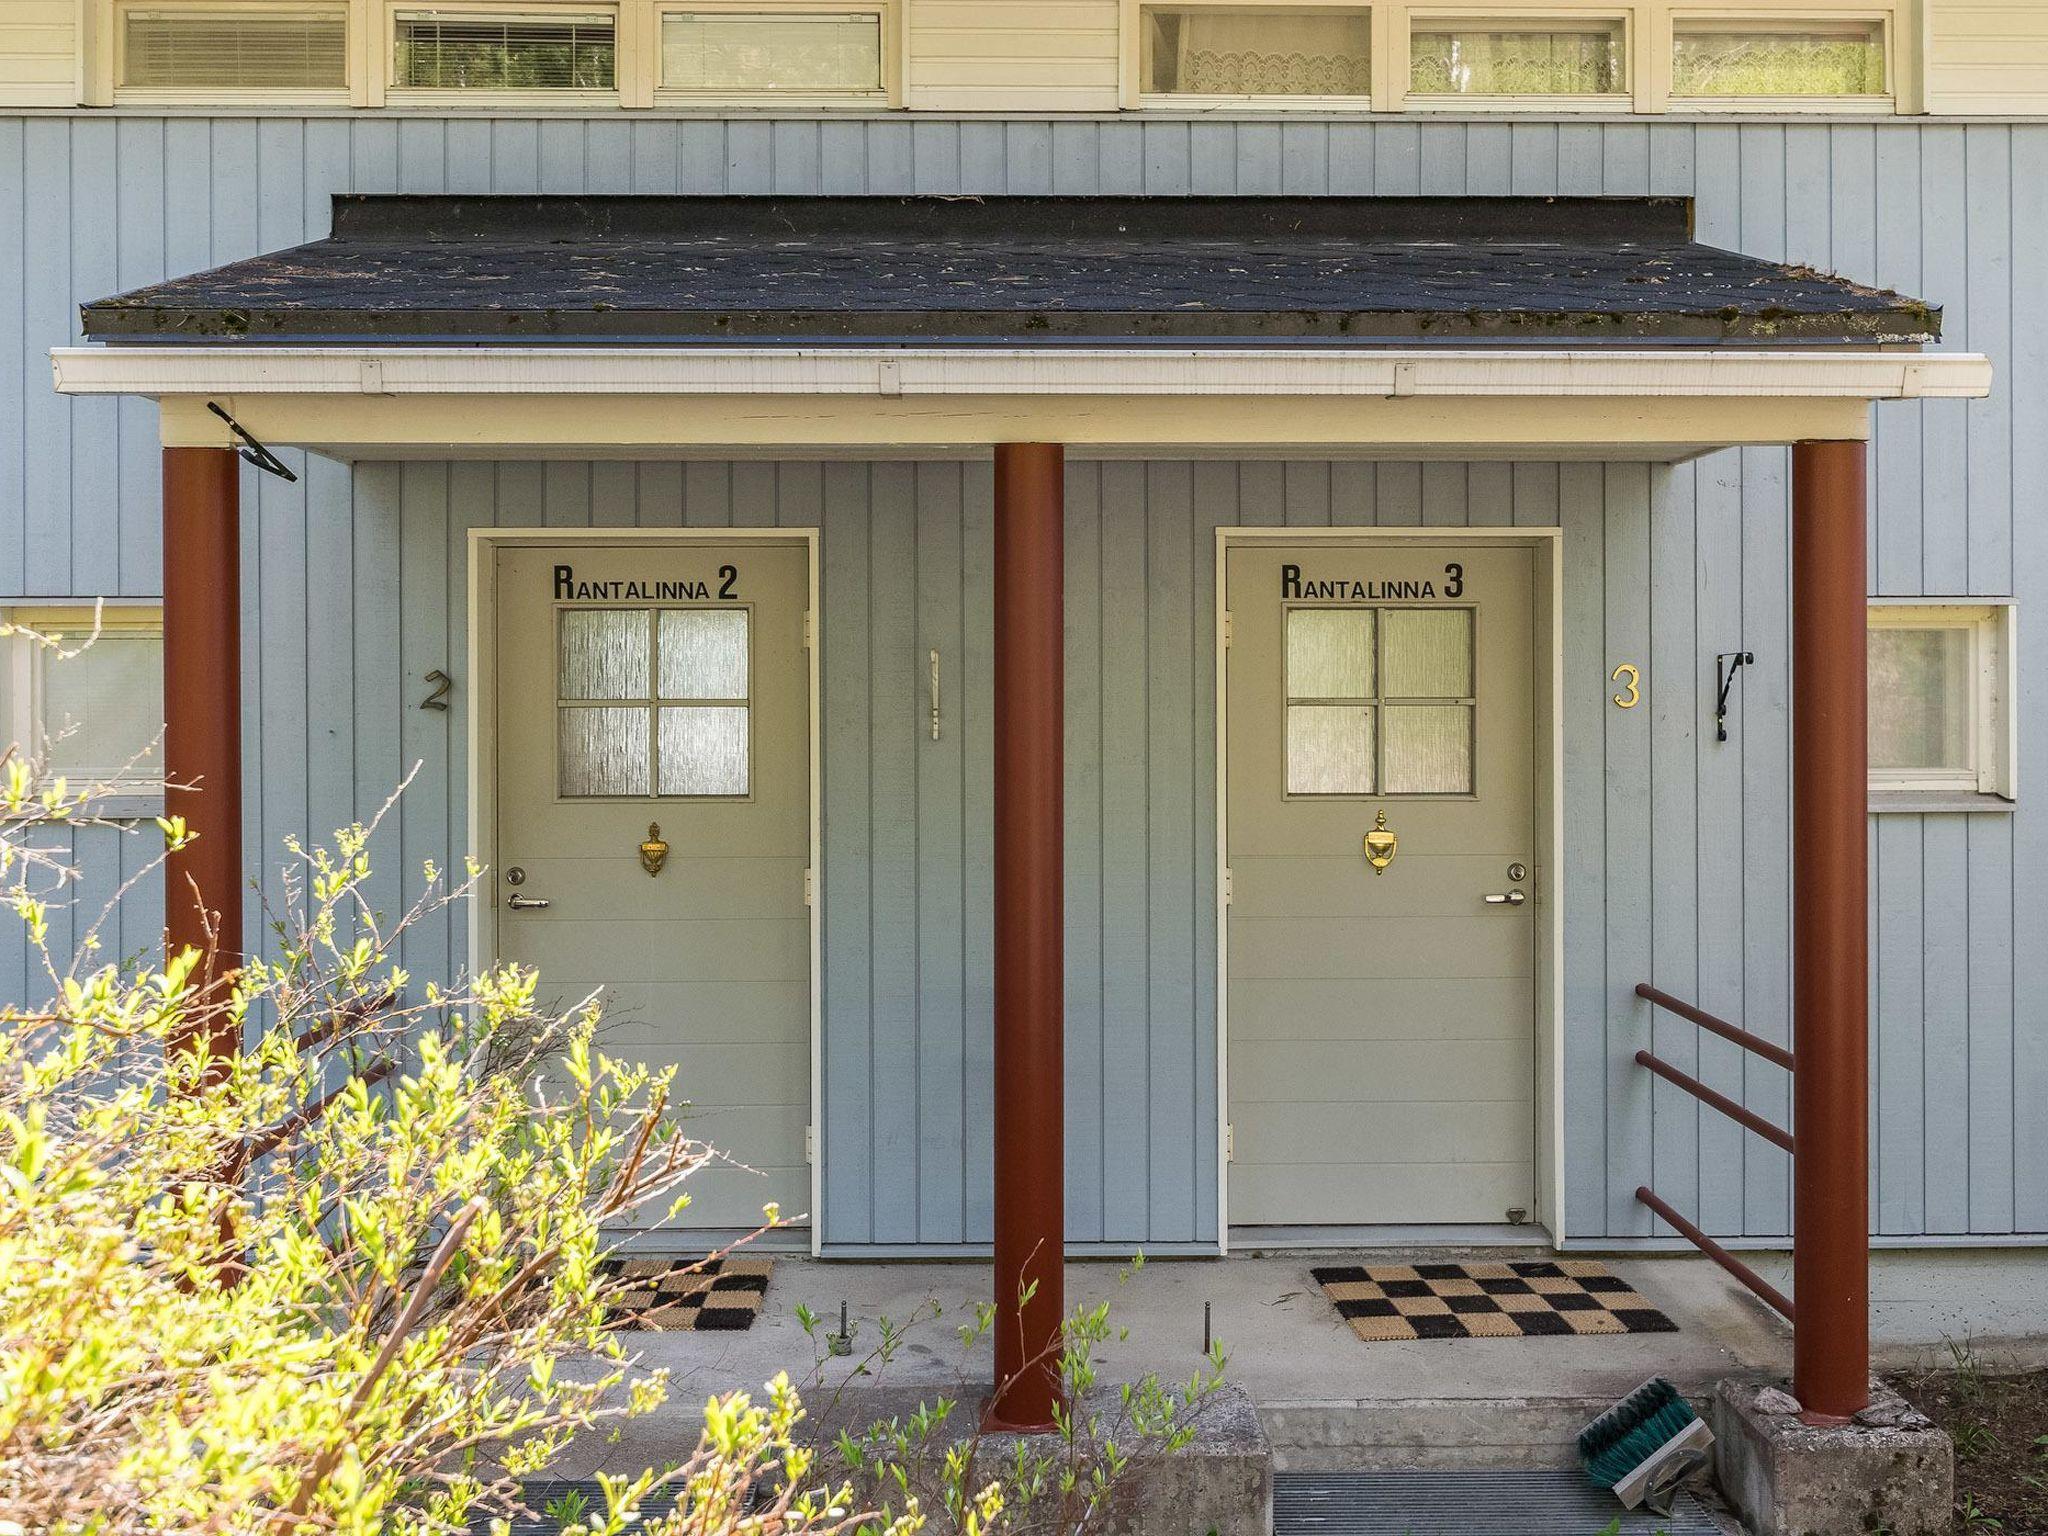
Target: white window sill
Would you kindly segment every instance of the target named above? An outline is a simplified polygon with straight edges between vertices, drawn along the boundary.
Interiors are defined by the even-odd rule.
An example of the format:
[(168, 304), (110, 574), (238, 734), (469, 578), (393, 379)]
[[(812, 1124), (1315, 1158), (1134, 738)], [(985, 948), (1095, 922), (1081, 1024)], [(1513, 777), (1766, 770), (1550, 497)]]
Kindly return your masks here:
[(1997, 795), (1964, 791), (1938, 791), (1872, 790), (1867, 798), (1869, 814), (1900, 814), (1961, 813), (2012, 814), (2017, 809), (2015, 801)]

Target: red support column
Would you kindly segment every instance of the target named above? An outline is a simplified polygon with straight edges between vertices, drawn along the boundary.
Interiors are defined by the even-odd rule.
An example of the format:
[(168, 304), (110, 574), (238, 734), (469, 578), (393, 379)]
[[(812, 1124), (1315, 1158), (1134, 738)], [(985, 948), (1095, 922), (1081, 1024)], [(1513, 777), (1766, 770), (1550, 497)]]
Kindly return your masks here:
[(1064, 1307), (1063, 960), (1063, 448), (1052, 444), (1003, 444), (994, 453), (994, 805), (994, 1061), (995, 1393), (986, 1415), (991, 1428), (1050, 1429), (1059, 1398), (1058, 1359)]
[(1792, 452), (1793, 807), (1794, 1136), (1794, 1392), (1812, 1419), (1845, 1420), (1868, 1402), (1867, 733), (1866, 445), (1858, 440), (1795, 443)]
[[(205, 955), (197, 981), (206, 986), (238, 967), (242, 952), (242, 783), (239, 612), (239, 460), (232, 449), (177, 447), (163, 449), (163, 589), (166, 816), (182, 818), (194, 836), (186, 847), (169, 855), (166, 867), (166, 953), (193, 948)], [(209, 1014), (180, 1042), (222, 1061), (240, 1048), (237, 1031), (227, 1019)]]

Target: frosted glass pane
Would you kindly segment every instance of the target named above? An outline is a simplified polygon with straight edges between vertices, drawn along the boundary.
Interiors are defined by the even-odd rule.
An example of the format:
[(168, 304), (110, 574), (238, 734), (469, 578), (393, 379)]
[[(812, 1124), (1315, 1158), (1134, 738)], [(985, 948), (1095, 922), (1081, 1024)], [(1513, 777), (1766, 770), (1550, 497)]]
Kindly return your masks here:
[(1874, 22), (1853, 22), (1839, 26), (1755, 27), (1721, 24), (1680, 27), (1674, 39), (1672, 95), (1681, 97), (1824, 96), (1882, 95), (1886, 89), (1882, 24)]
[(1953, 628), (1872, 627), (1868, 640), (1869, 766), (1883, 770), (1938, 770), (1967, 773), (1973, 768), (1970, 725), (1970, 632)]
[(563, 798), (648, 794), (650, 784), (649, 711), (642, 707), (560, 708), (559, 712), (558, 791)]
[(672, 699), (743, 699), (748, 697), (748, 647), (749, 613), (745, 610), (668, 610), (659, 613), (659, 658), (660, 696)]
[(662, 36), (662, 84), (667, 88), (743, 92), (877, 92), (882, 86), (880, 17), (873, 13), (670, 14), (664, 18)]
[(665, 708), (661, 709), (659, 793), (666, 795), (742, 795), (748, 793), (748, 710), (744, 707)]
[(1373, 610), (1363, 609), (1290, 609), (1287, 616), (1287, 694), (1296, 698), (1361, 698), (1373, 695)]
[(1290, 705), (1287, 710), (1287, 791), (1292, 794), (1365, 794), (1374, 792), (1374, 709), (1358, 705)]
[(1464, 698), (1472, 695), (1472, 622), (1470, 609), (1390, 610), (1383, 614), (1385, 632), (1383, 693), (1386, 697), (1431, 698)]
[(1472, 706), (1463, 705), (1389, 705), (1384, 708), (1386, 794), (1470, 793), (1473, 787), (1472, 762)]
[(560, 616), (559, 696), (564, 700), (645, 698), (649, 691), (649, 619), (647, 610), (564, 610)]
[[(161, 779), (163, 771), (159, 739), (163, 726), (162, 637), (105, 631), (71, 657), (42, 654), (43, 684), (42, 742), (24, 744), (27, 750), (40, 752), (47, 772), (70, 779), (75, 786), (118, 778), (124, 781)], [(81, 645), (81, 637), (66, 636), (66, 648)]]
[(1272, 96), (1367, 96), (1370, 92), (1370, 16), (1366, 9), (1319, 8), (1299, 11), (1267, 6), (1240, 8), (1145, 6), (1142, 37), (1144, 90), (1157, 94)]
[(1416, 30), (1412, 35), (1410, 93), (1432, 95), (1566, 95), (1619, 94), (1625, 87), (1620, 25), (1552, 30)]

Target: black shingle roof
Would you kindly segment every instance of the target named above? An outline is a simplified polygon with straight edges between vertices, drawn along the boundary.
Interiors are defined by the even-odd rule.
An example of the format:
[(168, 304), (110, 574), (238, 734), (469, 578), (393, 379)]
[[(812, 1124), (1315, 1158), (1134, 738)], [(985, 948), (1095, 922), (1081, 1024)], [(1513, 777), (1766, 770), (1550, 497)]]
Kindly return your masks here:
[(338, 196), (332, 237), (84, 305), (85, 333), (106, 340), (562, 342), (1402, 342), (1857, 344), (1934, 341), (1940, 312), (1915, 299), (1700, 244), (1689, 238), (1690, 204), (1681, 199), (1465, 198), (441, 197)]

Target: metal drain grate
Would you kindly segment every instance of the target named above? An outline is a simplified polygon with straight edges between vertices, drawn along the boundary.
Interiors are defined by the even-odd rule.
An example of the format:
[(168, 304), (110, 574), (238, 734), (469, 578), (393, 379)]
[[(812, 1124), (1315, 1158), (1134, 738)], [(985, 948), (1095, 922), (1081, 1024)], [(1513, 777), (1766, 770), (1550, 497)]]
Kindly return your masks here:
[(1577, 1470), (1393, 1470), (1337, 1473), (1278, 1473), (1274, 1480), (1274, 1536), (1596, 1536), (1619, 1529), (1620, 1536), (1721, 1536), (1721, 1528), (1697, 1500), (1682, 1495), (1671, 1516), (1623, 1510), (1611, 1494), (1591, 1486)]

